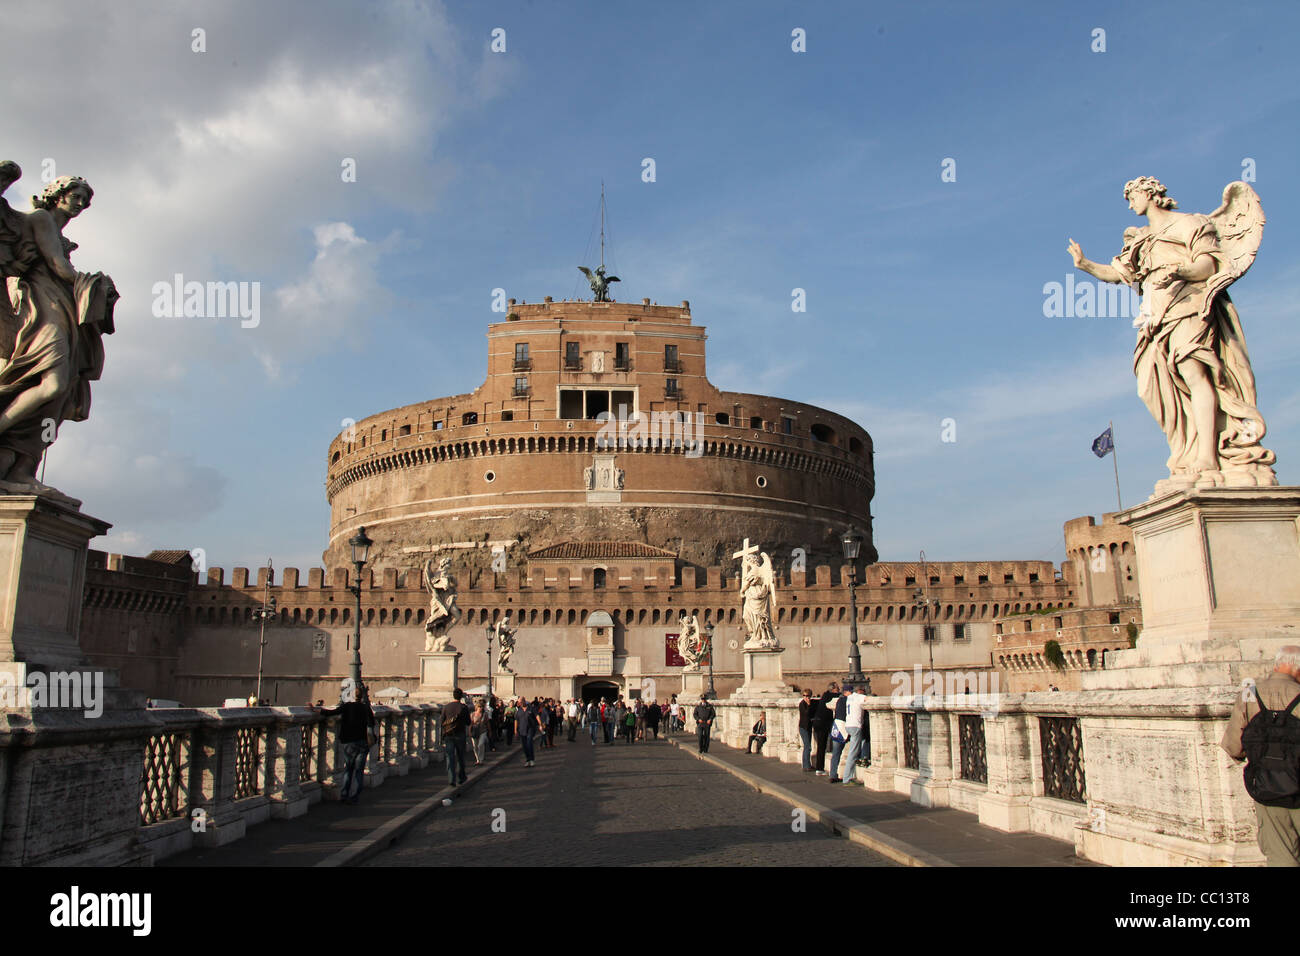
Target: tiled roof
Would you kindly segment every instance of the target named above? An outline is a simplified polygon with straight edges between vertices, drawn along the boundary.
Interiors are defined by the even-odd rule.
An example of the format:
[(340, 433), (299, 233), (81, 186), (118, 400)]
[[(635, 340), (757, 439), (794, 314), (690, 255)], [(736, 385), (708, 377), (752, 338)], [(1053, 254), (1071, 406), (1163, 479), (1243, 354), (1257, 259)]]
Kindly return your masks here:
[(624, 542), (602, 541), (580, 542), (568, 541), (537, 550), (528, 555), (530, 559), (547, 559), (592, 560), (626, 558), (676, 558), (674, 552), (637, 542)]
[(183, 559), (186, 563), (192, 561), (192, 556), (190, 550), (153, 550), (146, 557), (147, 560), (155, 561), (168, 564), (179, 564)]

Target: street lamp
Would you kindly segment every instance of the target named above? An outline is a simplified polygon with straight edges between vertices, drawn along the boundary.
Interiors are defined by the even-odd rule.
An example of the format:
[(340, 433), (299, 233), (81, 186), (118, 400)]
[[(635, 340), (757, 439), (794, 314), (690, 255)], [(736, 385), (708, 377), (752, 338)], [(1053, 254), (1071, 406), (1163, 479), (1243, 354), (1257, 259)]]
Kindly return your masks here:
[(842, 535), (841, 540), (844, 558), (849, 564), (849, 585), (851, 605), (850, 645), (849, 662), (849, 673), (844, 681), (856, 687), (862, 687), (866, 682), (866, 678), (862, 671), (859, 645), (856, 610), (856, 562), (859, 555), (863, 537), (854, 527), (850, 526)]
[(258, 620), (261, 626), (259, 642), (259, 658), (257, 682), (255, 695), (258, 706), (262, 699), (263, 659), (264, 649), (267, 645), (265, 638), (266, 623), (275, 619), (277, 612), (277, 603), (275, 598), (269, 596), (269, 589), (273, 568), (272, 560), (268, 558), (267, 565), (268, 572), (264, 585), (264, 600), (262, 606), (253, 611), (253, 619)]
[(933, 648), (934, 640), (929, 637), (928, 615), (932, 604), (937, 607), (938, 599), (930, 600), (928, 591), (929, 583), (928, 566), (924, 550), (921, 550), (919, 554), (922, 566), (923, 587), (916, 590), (913, 596), (915, 605), (921, 607), (923, 611), (923, 638), (928, 646), (930, 670), (932, 674), (934, 669), (933, 654)]
[(709, 686), (707, 691), (704, 696), (710, 700), (717, 699), (717, 696), (714, 685), (713, 670), (713, 638), (715, 627), (712, 621), (706, 624), (704, 629), (707, 641), (709, 660)]
[(374, 542), (366, 536), (364, 527), (360, 527), (356, 535), (349, 540), (353, 562), (356, 568), (355, 583), (350, 589), (356, 597), (356, 617), (351, 666), (351, 674), (354, 684), (359, 690), (361, 682), (361, 660), (360, 653), (361, 631), (361, 575), (363, 567), (367, 563), (369, 548)]
[(485, 630), (487, 639), (487, 654), (488, 658), (487, 675), (487, 700), (490, 706), (493, 699), (492, 686), (492, 675), (493, 671), (492, 646), (494, 637), (496, 633), (495, 625), (490, 624), (485, 626)]

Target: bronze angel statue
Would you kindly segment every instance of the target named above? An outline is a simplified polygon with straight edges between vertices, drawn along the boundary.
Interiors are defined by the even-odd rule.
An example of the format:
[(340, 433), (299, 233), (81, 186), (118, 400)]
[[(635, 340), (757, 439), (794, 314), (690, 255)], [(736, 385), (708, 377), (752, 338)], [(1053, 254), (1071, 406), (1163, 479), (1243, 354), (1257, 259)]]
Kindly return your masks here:
[[(0, 275), (6, 282), (5, 294), (0, 297), (0, 493), (45, 495), (76, 506), (81, 503), (36, 480), (36, 469), (63, 421), (85, 421), (90, 407), (90, 383), (100, 378), (105, 360), (102, 336), (114, 332), (113, 314), (118, 295), (112, 280), (101, 273), (76, 272), (68, 258), (77, 245), (62, 235), (65, 225), (90, 206), (94, 191), (81, 177), (63, 176), (47, 184), (39, 195), (32, 198), (33, 211), (24, 215), (0, 197)], [(0, 194), (21, 177), (21, 169), (11, 161), (0, 162)]]
[(742, 597), (742, 620), (748, 636), (745, 648), (779, 648), (773, 624), (776, 608), (776, 593), (774, 572), (770, 556), (763, 552), (760, 557), (752, 552), (744, 555), (739, 589)]
[(1125, 230), (1122, 250), (1107, 266), (1085, 259), (1078, 243), (1071, 239), (1067, 248), (1077, 267), (1106, 282), (1136, 286), (1141, 296), (1134, 364), (1139, 394), (1164, 432), (1172, 452), (1167, 462), (1171, 477), (1156, 484), (1157, 495), (1189, 487), (1277, 485), (1274, 454), (1260, 445), (1267, 428), (1256, 406), (1255, 382), (1238, 314), (1226, 289), (1249, 269), (1259, 248), (1265, 219), (1257, 193), (1245, 182), (1232, 182), (1224, 189), (1222, 205), (1209, 215), (1174, 212), (1178, 204), (1168, 195), (1166, 186), (1150, 176), (1126, 182), (1124, 196), (1135, 213), (1148, 218), (1148, 226)]
[(605, 276), (603, 263), (594, 272), (583, 266), (577, 267), (587, 277), (596, 302), (604, 302), (613, 301), (609, 298), (608, 291), (610, 283), (622, 281), (616, 276)]

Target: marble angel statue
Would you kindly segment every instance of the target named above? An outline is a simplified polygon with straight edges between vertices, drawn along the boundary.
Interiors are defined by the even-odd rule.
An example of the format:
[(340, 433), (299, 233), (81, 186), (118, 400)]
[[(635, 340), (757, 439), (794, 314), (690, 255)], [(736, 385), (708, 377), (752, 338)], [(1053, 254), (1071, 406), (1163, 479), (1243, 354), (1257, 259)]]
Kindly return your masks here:
[(1257, 193), (1245, 182), (1232, 182), (1224, 189), (1222, 205), (1209, 215), (1178, 213), (1165, 185), (1150, 176), (1126, 182), (1123, 193), (1134, 213), (1148, 218), (1148, 225), (1125, 230), (1122, 251), (1107, 266), (1085, 259), (1079, 244), (1071, 239), (1067, 248), (1076, 267), (1105, 282), (1130, 284), (1140, 290), (1141, 298), (1134, 366), (1139, 394), (1166, 435), (1171, 453), (1167, 463), (1171, 477), (1156, 484), (1157, 495), (1189, 487), (1277, 485), (1274, 454), (1260, 445), (1267, 428), (1256, 406), (1255, 382), (1238, 314), (1226, 290), (1250, 268), (1259, 247), (1265, 220)]
[(678, 622), (680, 630), (677, 643), (678, 654), (685, 662), (684, 671), (698, 671), (703, 653), (703, 643), (697, 617), (693, 615), (688, 616), (683, 611)]
[[(0, 493), (43, 495), (77, 507), (81, 503), (36, 480), (36, 472), (43, 454), (64, 421), (84, 421), (88, 416), (91, 398), (90, 383), (100, 378), (104, 363), (103, 336), (114, 331), (113, 312), (119, 295), (111, 279), (101, 273), (78, 273), (68, 258), (77, 245), (61, 234), (68, 223), (90, 206), (94, 191), (83, 178), (68, 175), (51, 181), (32, 200), (33, 212), (23, 214), (0, 198), (0, 275), (7, 283), (0, 301)], [(0, 194), (21, 176), (21, 169), (11, 161), (0, 162)]]
[(455, 649), (450, 644), (448, 632), (461, 619), (462, 611), (456, 604), (456, 582), (450, 573), (451, 559), (443, 556), (439, 561), (437, 571), (433, 571), (432, 560), (426, 561), (423, 570), (424, 585), (430, 594), (430, 607), (425, 626), (426, 632), (425, 652), (441, 652)]
[(495, 624), (494, 628), (500, 649), (498, 654), (497, 669), (498, 673), (514, 673), (509, 666), (509, 662), (514, 652), (516, 645), (516, 636), (519, 627), (509, 628), (509, 615), (507, 611), (506, 616)]
[(749, 553), (744, 556), (740, 584), (742, 599), (742, 618), (748, 637), (744, 647), (749, 648), (778, 648), (779, 644), (776, 637), (773, 622), (776, 606), (776, 590), (772, 563), (769, 555)]

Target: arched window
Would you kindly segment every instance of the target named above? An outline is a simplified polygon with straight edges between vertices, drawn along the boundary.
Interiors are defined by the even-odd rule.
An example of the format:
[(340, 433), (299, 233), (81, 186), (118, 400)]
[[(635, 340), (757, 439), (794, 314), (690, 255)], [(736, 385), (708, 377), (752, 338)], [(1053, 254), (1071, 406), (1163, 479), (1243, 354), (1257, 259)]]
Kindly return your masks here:
[(595, 568), (593, 571), (593, 588), (598, 589), (602, 589), (606, 588), (607, 572), (605, 568)]

